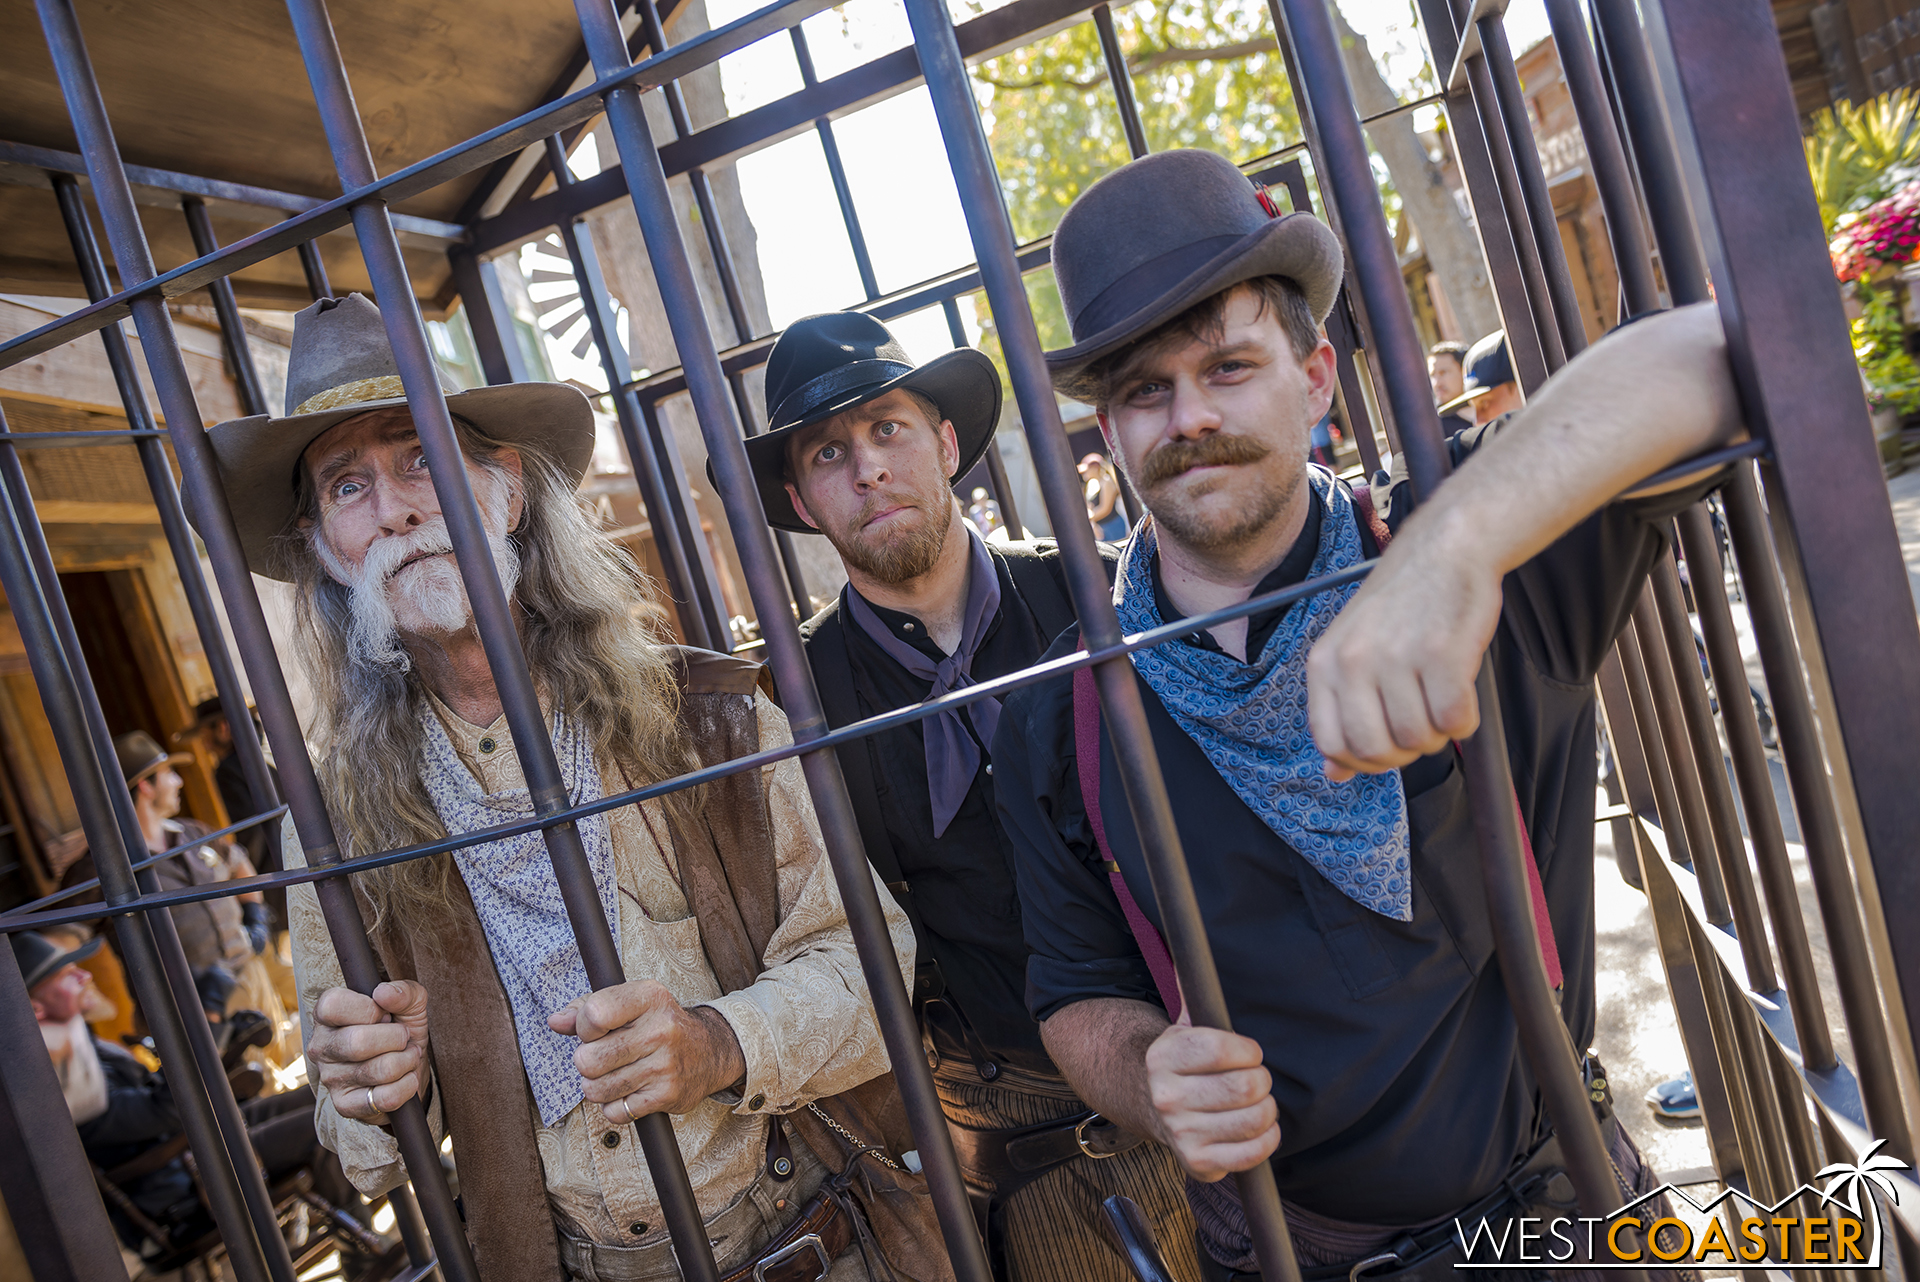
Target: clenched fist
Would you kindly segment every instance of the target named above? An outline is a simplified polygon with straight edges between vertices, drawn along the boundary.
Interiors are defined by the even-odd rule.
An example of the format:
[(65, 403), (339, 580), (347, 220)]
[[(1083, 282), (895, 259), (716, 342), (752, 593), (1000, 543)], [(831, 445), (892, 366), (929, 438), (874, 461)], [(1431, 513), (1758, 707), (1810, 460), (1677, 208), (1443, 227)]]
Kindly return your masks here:
[(618, 1125), (650, 1113), (685, 1114), (707, 1097), (745, 1078), (746, 1068), (740, 1046), (725, 1018), (709, 1007), (687, 1011), (656, 981), (636, 981), (609, 987), (567, 1004), (548, 1019), (555, 1032), (581, 1040), (573, 1059), (585, 1082), (585, 1098), (601, 1106)]
[(315, 1028), (305, 1050), (308, 1061), (317, 1068), (319, 1081), (340, 1117), (379, 1125), (416, 1093), (424, 1098), (428, 1074), (427, 990), (413, 981), (387, 981), (376, 987), (370, 997), (340, 986), (324, 992), (314, 1007)]
[(1222, 1030), (1171, 1025), (1153, 1041), (1146, 1055), (1148, 1083), (1162, 1138), (1197, 1180), (1213, 1183), (1227, 1174), (1252, 1168), (1275, 1152), (1280, 1140), (1276, 1106), (1271, 1096), (1272, 1079), (1257, 1041)]

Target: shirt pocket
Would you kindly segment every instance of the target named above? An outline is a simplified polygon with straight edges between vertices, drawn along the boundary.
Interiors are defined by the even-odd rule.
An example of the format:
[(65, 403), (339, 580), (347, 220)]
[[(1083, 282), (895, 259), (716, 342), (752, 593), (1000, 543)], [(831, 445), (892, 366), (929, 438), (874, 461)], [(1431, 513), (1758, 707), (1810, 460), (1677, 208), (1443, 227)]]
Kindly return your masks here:
[[(624, 923), (623, 960), (629, 980), (652, 979), (664, 986), (682, 1006), (718, 998), (722, 994), (704, 950), (697, 917), (690, 915), (677, 921), (663, 922), (649, 920), (634, 911)], [(638, 947), (627, 945), (629, 939)]]
[(1431, 903), (1467, 969), (1477, 977), (1493, 954), (1493, 937), (1479, 860), (1479, 847), (1462, 770), (1456, 756), (1440, 782), (1408, 800), (1416, 906), (1422, 897)]
[(1373, 997), (1387, 990), (1407, 973), (1410, 957), (1405, 955), (1405, 941), (1397, 937), (1393, 929), (1399, 925), (1356, 903), (1304, 860), (1299, 884), (1317, 933), (1353, 999), (1360, 1000)]

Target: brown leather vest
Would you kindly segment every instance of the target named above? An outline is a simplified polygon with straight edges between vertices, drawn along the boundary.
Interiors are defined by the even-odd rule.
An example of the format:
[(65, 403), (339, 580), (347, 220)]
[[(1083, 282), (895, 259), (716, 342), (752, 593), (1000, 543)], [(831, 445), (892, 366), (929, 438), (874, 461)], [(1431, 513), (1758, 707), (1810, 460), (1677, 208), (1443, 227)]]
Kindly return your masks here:
[[(535, 1136), (538, 1117), (518, 1055), (499, 1052), (517, 1044), (510, 1006), (493, 965), (488, 944), (463, 884), (456, 877), (457, 919), (435, 928), (441, 946), (434, 952), (415, 951), (410, 940), (374, 941), (389, 977), (418, 980), (430, 993), (430, 1053), (447, 1131), (454, 1139), (467, 1232), (484, 1282), (565, 1282)], [(778, 925), (778, 898), (771, 823), (757, 771), (746, 771), (711, 783), (698, 831), (671, 833), (687, 900), (698, 920), (704, 950), (724, 991), (750, 987), (762, 969), (765, 945)], [(757, 716), (751, 698), (762, 670), (760, 665), (701, 650), (676, 646), (682, 685), (680, 723), (702, 765), (713, 765), (759, 751)], [(862, 1161), (855, 1193), (889, 1262), (903, 1282), (942, 1282), (952, 1276), (923, 1179), (883, 1168), (870, 1159)], [(894, 1155), (916, 1148), (891, 1073), (817, 1104), (844, 1128)], [(833, 1171), (842, 1168), (851, 1149), (804, 1107), (785, 1120)]]

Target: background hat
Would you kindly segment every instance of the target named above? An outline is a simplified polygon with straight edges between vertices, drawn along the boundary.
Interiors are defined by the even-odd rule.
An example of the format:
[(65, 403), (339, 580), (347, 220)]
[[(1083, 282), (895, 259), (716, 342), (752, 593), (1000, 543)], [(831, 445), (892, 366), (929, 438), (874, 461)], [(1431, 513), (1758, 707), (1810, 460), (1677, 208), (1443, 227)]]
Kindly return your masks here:
[(166, 766), (191, 762), (192, 758), (184, 754), (169, 755), (154, 738), (145, 731), (137, 730), (114, 737), (113, 744), (117, 760), (125, 781), (129, 787)]
[(1201, 301), (1242, 281), (1270, 275), (1290, 278), (1301, 288), (1317, 322), (1323, 323), (1336, 298), (1343, 271), (1342, 249), (1332, 230), (1308, 213), (1277, 216), (1265, 196), (1226, 158), (1201, 150), (1171, 150), (1142, 157), (1101, 178), (1076, 199), (1060, 222), (1052, 242), (1052, 266), (1075, 343), (1045, 356), (1056, 382), (1133, 341)]
[(1515, 381), (1504, 331), (1498, 330), (1477, 340), (1462, 359), (1463, 370), (1463, 394), (1438, 407), (1438, 413), (1447, 414), (1493, 391), (1504, 384)]
[(104, 942), (103, 937), (96, 936), (73, 950), (65, 951), (38, 933), (30, 931), (19, 931), (11, 936), (13, 951), (28, 990), (56, 973), (67, 965), (84, 960), (98, 951)]
[(805, 317), (788, 326), (774, 346), (766, 364), (766, 402), (769, 407), (769, 431), (744, 441), (769, 524), (790, 532), (817, 533), (795, 510), (785, 488), (787, 443), (795, 431), (900, 388), (928, 396), (954, 425), (960, 460), (949, 481), (956, 481), (976, 464), (990, 443), (998, 420), (1002, 394), (998, 373), (985, 355), (971, 348), (959, 348), (917, 367), (883, 323), (863, 313), (839, 312)]
[[(272, 545), (294, 519), (296, 470), (307, 447), (329, 428), (356, 415), (407, 403), (378, 307), (360, 294), (320, 300), (297, 314), (289, 361), (285, 416), (260, 415), (218, 424), (208, 431), (231, 510), (252, 571), (274, 578), (287, 578)], [(596, 434), (590, 405), (579, 389), (560, 383), (517, 383), (460, 391), (444, 386), (450, 410), (496, 440), (544, 449), (577, 483), (591, 459)]]

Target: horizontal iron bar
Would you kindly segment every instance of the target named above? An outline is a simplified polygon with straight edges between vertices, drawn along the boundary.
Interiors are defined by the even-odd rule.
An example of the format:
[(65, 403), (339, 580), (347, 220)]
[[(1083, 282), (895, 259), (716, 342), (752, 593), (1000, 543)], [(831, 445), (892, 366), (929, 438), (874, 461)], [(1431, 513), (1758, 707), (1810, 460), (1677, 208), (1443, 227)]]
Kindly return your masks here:
[[(1081, 651), (932, 699), (862, 720), (807, 741), (751, 754), (654, 784), (532, 818), (332, 865), (163, 892), (128, 902), (126, 911), (211, 900), (253, 890), (312, 883), (345, 873), (371, 870), (548, 828), (783, 761), (915, 721), (1104, 662), (1364, 578), (1378, 562), (1368, 561), (1348, 569), (1248, 599), (1232, 606), (1139, 633), (1093, 651)], [(100, 904), (28, 916), (18, 909), (0, 916), (0, 934), (104, 917)]]
[(1704, 453), (1663, 470), (1637, 483), (1620, 497), (1629, 498), (1654, 487), (1695, 476), (1705, 471), (1739, 461), (1770, 456), (1770, 448), (1766, 440), (1756, 437), (1735, 445)]
[[(136, 872), (187, 852), (198, 846), (223, 839), (241, 830), (269, 822), (285, 814), (288, 808), (284, 803), (271, 809), (231, 824), (226, 827), (203, 835), (193, 840), (149, 856), (132, 864), (132, 871)], [(12, 912), (23, 913), (43, 909), (99, 886), (99, 878), (94, 878), (63, 889), (52, 894), (16, 907)]]
[[(180, 195), (255, 207), (280, 214), (305, 212), (329, 202), (323, 199), (130, 164), (124, 166), (130, 184)], [(37, 171), (41, 177), (34, 185), (45, 185), (44, 173), (50, 171), (74, 175), (88, 183), (85, 159), (77, 154), (0, 140), (0, 182), (7, 182), (9, 168)], [(394, 214), (395, 230), (445, 242), (463, 240), (466, 230), (459, 224), (417, 216)], [(169, 202), (176, 208), (181, 202)]]
[(20, 448), (82, 440), (132, 440), (164, 437), (167, 433), (161, 429), (102, 429), (46, 432), (0, 431), (0, 440), (9, 441)]
[(543, 140), (559, 129), (588, 120), (599, 112), (602, 97), (614, 88), (630, 85), (646, 90), (689, 74), (831, 6), (832, 0), (778, 0), (773, 4), (699, 36), (416, 163), (231, 244), (216, 253), (196, 259), (0, 345), (0, 369), (8, 368), (129, 316), (133, 299), (154, 295), (170, 298), (204, 288), (212, 281), (285, 252), (314, 237), (349, 224), (355, 206), (371, 201), (398, 203)]

